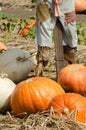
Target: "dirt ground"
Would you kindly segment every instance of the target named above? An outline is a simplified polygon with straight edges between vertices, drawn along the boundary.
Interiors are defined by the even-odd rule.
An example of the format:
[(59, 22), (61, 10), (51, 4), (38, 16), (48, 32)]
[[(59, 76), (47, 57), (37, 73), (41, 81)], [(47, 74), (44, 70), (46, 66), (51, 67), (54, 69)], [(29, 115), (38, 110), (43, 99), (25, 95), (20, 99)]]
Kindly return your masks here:
[(3, 1), (2, 6), (2, 10), (5, 12), (14, 14), (16, 17), (24, 19), (28, 19), (30, 17), (35, 16), (35, 4), (33, 4), (28, 0), (25, 2), (23, 1), (25, 0), (23, 0), (19, 2), (17, 0), (17, 2), (13, 0), (9, 0), (7, 1)]
[[(30, 1), (32, 0), (16, 0), (18, 1), (14, 0), (16, 1), (12, 0), (3, 0), (2, 5), (2, 10), (5, 12), (12, 13), (17, 17), (25, 19), (30, 17), (35, 16), (35, 4)], [(85, 22), (86, 20), (86, 15), (84, 14), (77, 14), (77, 22)]]
[[(7, 112), (6, 115), (4, 115), (0, 114), (0, 130), (37, 130), (86, 130), (86, 126), (81, 125), (83, 124), (76, 123), (73, 119), (69, 118), (69, 117), (65, 119), (61, 118), (53, 117), (51, 116), (49, 110), (48, 112), (33, 114), (32, 114), (27, 117), (23, 119), (20, 119), (16, 117), (11, 113)], [(29, 18), (33, 16), (35, 16), (35, 5), (29, 0), (2, 0), (2, 10), (5, 12), (11, 13), (15, 15), (17, 17), (24, 19)], [(34, 43), (34, 40), (32, 39), (26, 39), (18, 35), (15, 34), (11, 36), (9, 34), (7, 37), (7, 47), (10, 48), (17, 47), (30, 52), (33, 54), (37, 54), (33, 52), (35, 52), (37, 51), (37, 47)], [(50, 61), (48, 65), (45, 69), (44, 72), (44, 76), (54, 79), (56, 78), (56, 74), (55, 57), (55, 50), (54, 46), (53, 46), (50, 57)], [(77, 62), (85, 65), (86, 67), (86, 45), (79, 45), (78, 48), (77, 57), (78, 55), (78, 60)], [(86, 14), (77, 14), (77, 22), (85, 22), (86, 20)], [(32, 72), (29, 75), (28, 73), (28, 77), (33, 76), (34, 76), (34, 71), (30, 71)], [(3, 37), (3, 35), (1, 32), (0, 35), (1, 36)]]

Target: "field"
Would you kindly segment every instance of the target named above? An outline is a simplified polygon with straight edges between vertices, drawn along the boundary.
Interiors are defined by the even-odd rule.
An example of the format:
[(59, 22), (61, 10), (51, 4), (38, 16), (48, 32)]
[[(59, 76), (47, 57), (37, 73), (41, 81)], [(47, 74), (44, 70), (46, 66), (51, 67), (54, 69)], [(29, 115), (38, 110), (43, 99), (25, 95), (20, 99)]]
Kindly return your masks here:
[[(2, 6), (2, 10), (4, 13), (4, 18), (0, 20), (0, 41), (5, 43), (8, 49), (11, 48), (16, 48), (14, 47), (20, 48), (31, 53), (33, 58), (35, 59), (35, 56), (37, 51), (37, 47), (34, 43), (34, 28), (31, 33), (31, 34), (27, 36), (23, 36), (19, 34), (19, 30), (21, 26), (21, 22), (23, 26), (26, 19), (30, 19), (31, 17), (35, 18), (35, 5), (33, 2), (32, 4), (30, 0), (3, 0)], [(53, 114), (53, 110), (48, 111), (40, 112), (36, 114), (26, 115), (24, 119), (16, 118), (18, 117), (14, 116), (12, 112), (7, 112), (5, 115), (1, 114), (0, 115), (0, 130), (43, 130), (86, 130), (86, 124), (84, 125), (74, 121), (72, 117), (74, 113), (71, 113), (68, 117), (64, 119), (61, 117), (53, 117), (52, 112)], [(77, 56), (78, 56), (78, 60), (77, 62), (82, 64), (86, 66), (86, 14), (77, 14), (77, 22), (78, 36), (79, 42)], [(53, 45), (50, 57), (50, 61), (48, 65), (45, 69), (44, 72), (44, 76), (54, 79), (56, 78), (55, 56), (55, 51), (54, 44)], [(28, 77), (30, 77), (35, 76), (34, 71), (33, 69), (28, 75)], [(4, 29), (7, 24), (8, 30)], [(9, 28), (8, 26), (9, 24)]]

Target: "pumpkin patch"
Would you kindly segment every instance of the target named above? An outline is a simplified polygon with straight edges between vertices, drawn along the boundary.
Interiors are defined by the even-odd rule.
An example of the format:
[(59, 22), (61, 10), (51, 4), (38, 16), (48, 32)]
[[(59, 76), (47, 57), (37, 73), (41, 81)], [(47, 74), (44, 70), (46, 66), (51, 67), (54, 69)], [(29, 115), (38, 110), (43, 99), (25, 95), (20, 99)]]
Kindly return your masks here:
[[(5, 45), (4, 47), (0, 44), (1, 49), (0, 50), (0, 73), (3, 72), (7, 73), (7, 77), (0, 78), (0, 130), (58, 130), (86, 130), (86, 120), (85, 116), (86, 110), (86, 104), (84, 96), (85, 90), (84, 86), (86, 82), (84, 76), (85, 72), (78, 66), (73, 66), (71, 71), (67, 70), (66, 74), (63, 75), (68, 82), (69, 79), (68, 85), (61, 85), (60, 82), (54, 82), (57, 81), (56, 66), (55, 62), (62, 63), (64, 60), (64, 64), (67, 65), (67, 62), (63, 58), (60, 57), (60, 60), (55, 57), (55, 48), (54, 44), (53, 44), (49, 58), (49, 63), (44, 69), (43, 77), (35, 77), (35, 65), (37, 65), (37, 61), (36, 57), (37, 51), (37, 47), (34, 43), (35, 38), (36, 34), (36, 22), (35, 11), (37, 3), (32, 3), (28, 0), (1, 0), (0, 5), (2, 3), (2, 7), (0, 6), (2, 9), (0, 12), (0, 41)], [(77, 57), (78, 55), (78, 65), (82, 64), (86, 66), (86, 11), (82, 12), (82, 7), (86, 7), (82, 0), (74, 0), (80, 2), (80, 6), (76, 3), (76, 13), (78, 40)], [(72, 79), (70, 83), (69, 73)], [(54, 37), (52, 33), (52, 38), (54, 41)], [(57, 68), (59, 71), (59, 67), (57, 63)], [(11, 80), (13, 82), (8, 81), (7, 79)], [(60, 44), (55, 45), (58, 47)], [(70, 87), (71, 83), (73, 85)], [(72, 7), (67, 7), (70, 8)], [(35, 63), (34, 61), (35, 58)], [(14, 83), (14, 88), (13, 86)]]

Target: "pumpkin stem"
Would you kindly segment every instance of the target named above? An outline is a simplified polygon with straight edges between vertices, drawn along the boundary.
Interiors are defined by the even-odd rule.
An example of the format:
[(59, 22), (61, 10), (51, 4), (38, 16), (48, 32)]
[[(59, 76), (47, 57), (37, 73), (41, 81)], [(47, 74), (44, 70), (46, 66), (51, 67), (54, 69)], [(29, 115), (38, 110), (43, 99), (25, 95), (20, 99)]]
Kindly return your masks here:
[(26, 80), (27, 84), (28, 82), (32, 82), (34, 80), (30, 79), (28, 79)]
[(17, 57), (16, 60), (22, 62), (29, 60), (28, 59), (28, 57), (27, 59), (24, 55), (24, 57)]
[(78, 71), (80, 69), (76, 67), (73, 67), (72, 69), (73, 73), (74, 71)]
[(0, 77), (3, 78), (5, 78), (9, 76), (7, 74), (2, 72), (1, 74), (0, 72)]

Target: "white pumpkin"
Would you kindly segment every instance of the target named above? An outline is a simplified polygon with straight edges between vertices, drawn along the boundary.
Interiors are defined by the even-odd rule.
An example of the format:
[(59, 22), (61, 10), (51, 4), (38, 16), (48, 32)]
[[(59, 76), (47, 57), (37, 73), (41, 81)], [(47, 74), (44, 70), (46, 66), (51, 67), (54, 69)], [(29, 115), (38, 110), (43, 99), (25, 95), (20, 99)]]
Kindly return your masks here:
[(8, 74), (8, 78), (12, 80), (13, 82), (17, 83), (27, 78), (29, 73), (34, 67), (34, 63), (32, 58), (30, 54), (30, 53), (18, 48), (12, 48), (10, 49), (9, 49), (0, 55), (0, 73), (2, 72), (3, 74), (3, 72), (7, 74)]
[(0, 112), (3, 113), (5, 113), (8, 109), (9, 111), (10, 105), (10, 96), (15, 88), (16, 86), (16, 84), (8, 78), (2, 78), (4, 77), (1, 78), (0, 76)]

